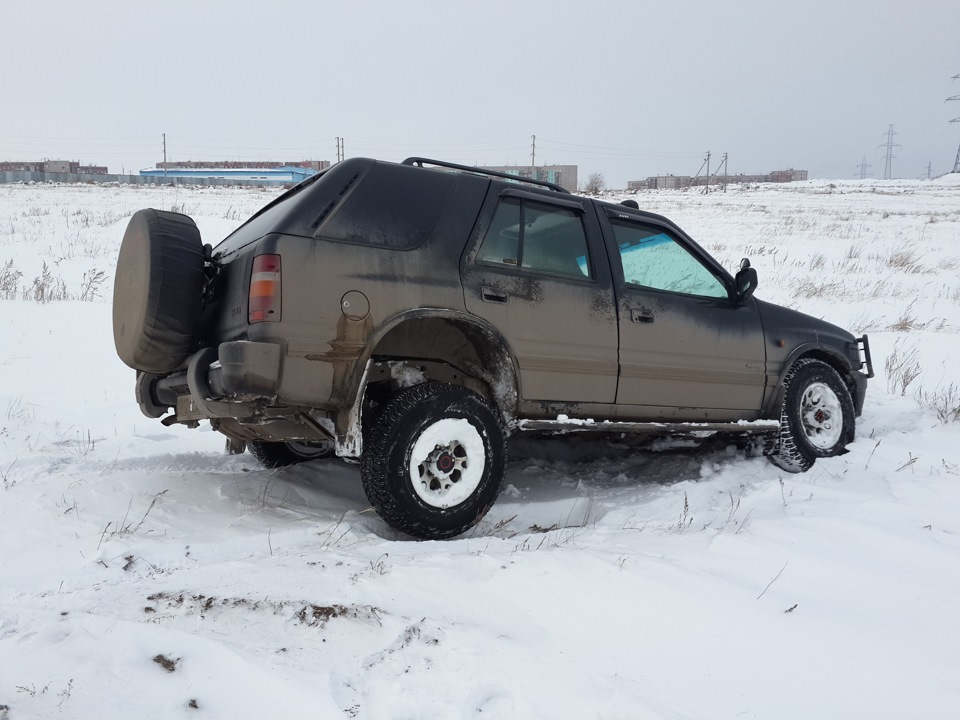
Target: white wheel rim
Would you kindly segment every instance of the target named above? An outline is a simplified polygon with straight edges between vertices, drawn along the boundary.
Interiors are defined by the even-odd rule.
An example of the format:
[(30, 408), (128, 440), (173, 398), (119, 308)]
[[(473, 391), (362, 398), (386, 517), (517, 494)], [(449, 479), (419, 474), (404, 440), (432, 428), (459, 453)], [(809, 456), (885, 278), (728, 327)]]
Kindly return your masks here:
[(410, 455), (409, 470), (411, 483), (418, 497), (429, 506), (442, 509), (453, 507), (468, 499), (479, 485), (485, 468), (486, 455), (484, 441), (477, 429), (467, 419), (441, 419), (425, 428), (415, 443)]
[(800, 405), (800, 415), (803, 434), (812, 445), (822, 450), (832, 449), (839, 441), (843, 430), (843, 415), (840, 400), (834, 391), (825, 383), (815, 382), (804, 389)]

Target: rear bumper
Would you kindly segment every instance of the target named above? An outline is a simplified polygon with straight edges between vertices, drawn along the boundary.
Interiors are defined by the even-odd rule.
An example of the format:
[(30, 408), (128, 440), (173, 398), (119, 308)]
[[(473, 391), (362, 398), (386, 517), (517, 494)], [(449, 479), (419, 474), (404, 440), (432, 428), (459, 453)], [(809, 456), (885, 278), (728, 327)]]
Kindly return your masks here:
[(189, 357), (186, 368), (166, 376), (137, 373), (136, 396), (142, 412), (148, 417), (158, 419), (165, 425), (180, 424), (195, 428), (201, 420), (209, 420), (213, 428), (232, 438), (246, 440), (318, 442), (336, 440), (338, 455), (359, 456), (359, 406), (357, 402), (344, 417), (344, 428), (339, 432), (333, 411), (295, 404), (277, 403), (280, 380), (281, 345), (247, 341), (224, 342), (215, 348), (203, 348)]
[(218, 347), (200, 349), (188, 359), (186, 370), (162, 377), (140, 374), (137, 383), (137, 398), (143, 413), (149, 417), (159, 417), (172, 407), (176, 410), (177, 421), (222, 417), (242, 417), (249, 413), (254, 403), (276, 399), (279, 380), (281, 347), (275, 344), (245, 341), (222, 342)]

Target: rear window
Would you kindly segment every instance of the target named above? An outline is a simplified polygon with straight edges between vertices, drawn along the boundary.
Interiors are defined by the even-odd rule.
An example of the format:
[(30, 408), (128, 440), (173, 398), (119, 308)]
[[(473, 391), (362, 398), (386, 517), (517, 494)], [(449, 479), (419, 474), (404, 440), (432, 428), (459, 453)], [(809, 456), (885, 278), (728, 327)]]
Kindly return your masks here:
[(216, 246), (216, 250), (221, 255), (238, 249), (256, 240), (277, 228), (278, 223), (290, 214), (291, 207), (303, 202), (310, 195), (309, 188), (320, 180), (329, 170), (323, 170), (288, 191), (261, 209), (253, 216)]
[(316, 236), (332, 240), (367, 244), (395, 249), (413, 249), (423, 242), (436, 224), (450, 196), (456, 177), (451, 174), (396, 165), (377, 164), (363, 179), (319, 229)]

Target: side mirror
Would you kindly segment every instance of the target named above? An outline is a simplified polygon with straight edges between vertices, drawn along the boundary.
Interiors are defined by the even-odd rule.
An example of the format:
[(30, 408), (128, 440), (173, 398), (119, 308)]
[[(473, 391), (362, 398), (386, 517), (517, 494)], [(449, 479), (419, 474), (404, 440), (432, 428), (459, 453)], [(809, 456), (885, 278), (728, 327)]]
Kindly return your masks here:
[(737, 302), (741, 304), (745, 302), (753, 295), (758, 283), (758, 278), (757, 271), (751, 267), (749, 259), (744, 258), (741, 263), (739, 272), (735, 275), (736, 295)]

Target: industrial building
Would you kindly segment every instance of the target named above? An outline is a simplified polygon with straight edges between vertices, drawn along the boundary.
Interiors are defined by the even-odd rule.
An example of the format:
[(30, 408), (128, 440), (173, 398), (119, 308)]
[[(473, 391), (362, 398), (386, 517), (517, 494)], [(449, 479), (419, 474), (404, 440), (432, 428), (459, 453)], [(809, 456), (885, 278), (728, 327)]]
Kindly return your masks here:
[(162, 162), (157, 164), (155, 168), (140, 170), (141, 176), (182, 181), (199, 180), (212, 180), (250, 182), (269, 184), (296, 184), (324, 169), (330, 165), (329, 161), (301, 161), (285, 162), (263, 161), (226, 161), (216, 162), (194, 161), (184, 162)]

